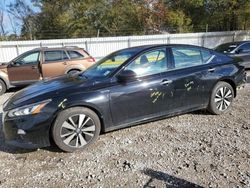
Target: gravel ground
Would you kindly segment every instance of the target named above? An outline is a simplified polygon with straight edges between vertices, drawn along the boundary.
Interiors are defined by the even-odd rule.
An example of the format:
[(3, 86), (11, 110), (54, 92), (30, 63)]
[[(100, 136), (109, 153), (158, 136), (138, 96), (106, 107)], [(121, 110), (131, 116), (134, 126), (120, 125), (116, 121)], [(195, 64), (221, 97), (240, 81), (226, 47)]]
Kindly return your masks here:
[[(21, 150), (4, 145), (2, 130), (0, 133), (0, 187), (131, 187), (226, 187), (250, 187), (250, 83), (245, 88), (239, 91), (236, 99), (230, 112), (224, 115), (219, 116), (211, 115), (204, 111), (195, 112), (145, 124), (101, 135), (97, 142), (85, 151), (74, 153), (62, 153), (55, 146), (34, 151)], [(8, 93), (0, 97), (1, 104), (12, 94)]]

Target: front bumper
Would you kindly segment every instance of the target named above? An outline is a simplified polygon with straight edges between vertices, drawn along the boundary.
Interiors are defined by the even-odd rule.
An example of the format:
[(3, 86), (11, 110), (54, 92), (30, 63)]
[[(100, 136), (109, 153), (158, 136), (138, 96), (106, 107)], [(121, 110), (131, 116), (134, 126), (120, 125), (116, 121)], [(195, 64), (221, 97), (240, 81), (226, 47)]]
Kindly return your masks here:
[(49, 132), (51, 123), (52, 123), (51, 118), (49, 114), (43, 113), (35, 115), (19, 116), (21, 117), (10, 118), (8, 117), (6, 112), (4, 112), (2, 117), (3, 129), (6, 144), (13, 145), (13, 146), (28, 149), (34, 149), (49, 146), (50, 144)]

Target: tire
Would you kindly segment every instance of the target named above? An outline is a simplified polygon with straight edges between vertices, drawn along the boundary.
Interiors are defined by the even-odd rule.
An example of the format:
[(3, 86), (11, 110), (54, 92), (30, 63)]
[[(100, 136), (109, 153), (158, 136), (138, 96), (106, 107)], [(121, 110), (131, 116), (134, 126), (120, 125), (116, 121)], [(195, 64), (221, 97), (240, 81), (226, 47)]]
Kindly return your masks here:
[(66, 152), (72, 152), (85, 149), (95, 141), (99, 137), (101, 127), (100, 120), (96, 113), (91, 110), (87, 108), (81, 107), (73, 107), (75, 108), (70, 108), (60, 112), (56, 119), (52, 128), (52, 137), (56, 145), (62, 150)]
[(5, 93), (7, 88), (6, 89), (6, 85), (3, 80), (0, 80), (0, 95), (4, 94)]
[(68, 73), (66, 74), (73, 75), (77, 73), (82, 72), (79, 70), (76, 69), (68, 71)]
[(219, 115), (225, 113), (231, 108), (234, 97), (234, 90), (230, 84), (229, 83), (220, 81), (214, 86), (210, 99), (208, 109), (212, 114)]

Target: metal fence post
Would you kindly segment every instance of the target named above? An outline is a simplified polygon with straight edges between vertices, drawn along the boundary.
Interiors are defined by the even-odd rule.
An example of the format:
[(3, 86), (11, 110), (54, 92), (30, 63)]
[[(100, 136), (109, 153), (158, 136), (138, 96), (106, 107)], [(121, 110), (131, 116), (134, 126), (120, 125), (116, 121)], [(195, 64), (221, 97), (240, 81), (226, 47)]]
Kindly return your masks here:
[(201, 36), (201, 46), (204, 47), (205, 43), (205, 34)]
[(128, 47), (131, 47), (131, 38), (128, 38)]
[(89, 50), (88, 49), (88, 41), (85, 41), (85, 49), (88, 53)]
[(17, 57), (20, 53), (19, 52), (19, 45), (17, 43), (16, 48)]
[(234, 31), (233, 35), (232, 42), (235, 42), (236, 35), (236, 31)]
[(171, 37), (169, 35), (167, 38), (167, 44), (170, 44), (171, 42)]

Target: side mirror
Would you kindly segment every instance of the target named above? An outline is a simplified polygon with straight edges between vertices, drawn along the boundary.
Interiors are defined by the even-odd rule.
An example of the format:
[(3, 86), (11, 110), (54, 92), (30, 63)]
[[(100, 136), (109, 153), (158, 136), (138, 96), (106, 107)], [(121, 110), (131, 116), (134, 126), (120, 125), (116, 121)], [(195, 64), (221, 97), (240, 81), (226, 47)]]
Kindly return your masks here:
[(17, 67), (21, 65), (19, 62), (14, 62), (14, 61), (10, 63), (10, 66), (15, 67)]
[(118, 82), (127, 82), (127, 81), (136, 79), (136, 75), (137, 76), (135, 72), (131, 70), (125, 70), (123, 71), (117, 76)]

